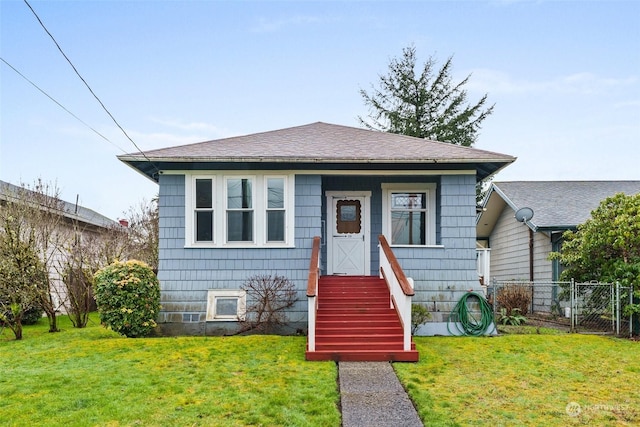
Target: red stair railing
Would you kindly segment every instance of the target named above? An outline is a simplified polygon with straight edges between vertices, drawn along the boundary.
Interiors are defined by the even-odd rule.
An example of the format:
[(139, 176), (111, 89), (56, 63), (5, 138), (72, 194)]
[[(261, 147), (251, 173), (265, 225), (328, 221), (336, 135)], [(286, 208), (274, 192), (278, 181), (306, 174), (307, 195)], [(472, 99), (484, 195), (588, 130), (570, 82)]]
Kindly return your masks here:
[(313, 240), (312, 251), (309, 270), (307, 291), (308, 303), (308, 351), (312, 352), (315, 351), (316, 343), (316, 327), (317, 303), (318, 284), (320, 273), (320, 237), (316, 236)]
[(397, 311), (403, 330), (403, 348), (405, 352), (411, 350), (411, 312), (412, 298), (415, 293), (412, 284), (412, 280), (407, 278), (389, 245), (384, 235), (379, 235), (380, 259), (380, 267), (381, 277), (385, 280), (390, 291), (392, 308)]

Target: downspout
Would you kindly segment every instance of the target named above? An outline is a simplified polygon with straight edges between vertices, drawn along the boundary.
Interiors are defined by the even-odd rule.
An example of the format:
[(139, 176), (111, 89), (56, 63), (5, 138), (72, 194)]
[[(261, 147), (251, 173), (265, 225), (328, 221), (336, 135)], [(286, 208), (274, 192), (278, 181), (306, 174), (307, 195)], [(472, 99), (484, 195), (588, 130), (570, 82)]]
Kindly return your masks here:
[(530, 282), (534, 282), (534, 234), (533, 230), (529, 227), (529, 278)]
[(534, 233), (532, 229), (529, 227), (529, 275), (531, 286), (531, 305), (530, 312), (533, 313), (534, 305)]

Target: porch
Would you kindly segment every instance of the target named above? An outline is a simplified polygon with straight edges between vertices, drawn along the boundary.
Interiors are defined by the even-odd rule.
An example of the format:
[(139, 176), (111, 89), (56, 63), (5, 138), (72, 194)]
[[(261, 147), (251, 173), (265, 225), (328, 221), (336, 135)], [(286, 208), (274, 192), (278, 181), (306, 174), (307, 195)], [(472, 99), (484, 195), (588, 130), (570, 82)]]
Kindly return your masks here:
[(411, 339), (411, 303), (414, 293), (411, 280), (406, 277), (385, 238), (382, 234), (379, 238), (380, 256), (380, 276), (348, 276), (344, 275), (320, 276), (320, 237), (314, 238), (309, 274), (307, 294), (308, 300), (308, 318), (309, 326), (306, 359), (312, 361), (328, 360), (341, 361), (393, 361), (416, 362), (419, 356)]

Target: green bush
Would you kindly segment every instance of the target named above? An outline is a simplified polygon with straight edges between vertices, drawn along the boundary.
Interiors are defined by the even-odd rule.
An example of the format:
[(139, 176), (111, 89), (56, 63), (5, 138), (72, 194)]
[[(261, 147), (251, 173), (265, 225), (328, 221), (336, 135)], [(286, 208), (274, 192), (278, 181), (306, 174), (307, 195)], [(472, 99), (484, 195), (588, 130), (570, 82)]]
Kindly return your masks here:
[[(42, 318), (43, 314), (43, 310), (40, 305), (34, 303), (33, 305), (28, 308), (22, 313), (21, 320), (21, 325), (34, 325)], [(7, 319), (9, 321), (13, 321), (14, 317), (10, 309), (6, 309), (4, 313), (0, 313), (0, 319)], [(11, 307), (11, 303), (7, 301), (0, 302), (0, 307), (3, 307), (7, 308)], [(0, 320), (0, 326), (4, 325), (3, 321)]]
[(155, 320), (160, 309), (160, 292), (158, 279), (151, 268), (141, 261), (132, 260), (125, 262), (117, 261), (98, 271), (95, 275), (95, 297), (102, 323), (119, 333), (128, 337), (138, 337), (146, 335), (157, 326)]
[(518, 326), (522, 324), (527, 322), (526, 317), (521, 314), (519, 308), (513, 308), (509, 313), (505, 307), (500, 310), (500, 315), (499, 320), (503, 325), (507, 325)]
[(34, 304), (26, 310), (23, 315), (22, 322), (23, 325), (33, 325), (37, 323), (43, 316), (44, 311), (40, 305)]
[(411, 332), (413, 336), (421, 326), (431, 319), (431, 315), (426, 306), (419, 304), (412, 304), (411, 317), (411, 321), (412, 327)]

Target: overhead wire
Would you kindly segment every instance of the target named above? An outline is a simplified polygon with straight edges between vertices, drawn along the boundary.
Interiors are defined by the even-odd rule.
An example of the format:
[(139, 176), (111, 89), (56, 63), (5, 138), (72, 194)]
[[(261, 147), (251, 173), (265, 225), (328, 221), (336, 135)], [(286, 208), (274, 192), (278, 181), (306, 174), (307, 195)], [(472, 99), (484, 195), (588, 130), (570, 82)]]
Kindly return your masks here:
[(159, 174), (159, 170), (153, 161), (151, 161), (119, 123), (97, 95), (95, 93), (87, 82), (82, 76), (72, 62), (64, 52), (55, 38), (47, 28), (33, 8), (27, 0), (23, 0), (44, 30), (49, 36), (59, 51), (72, 68), (76, 74), (84, 84), (89, 91), (112, 120), (120, 130), (139, 152), (156, 170)]
[(127, 152), (122, 148), (110, 140), (105, 136), (90, 125), (88, 124), (72, 112), (50, 95), (11, 64), (0, 56), (0, 60), (20, 76), (61, 108), (77, 120), (99, 136), (103, 139), (117, 148), (122, 152), (126, 154)]

